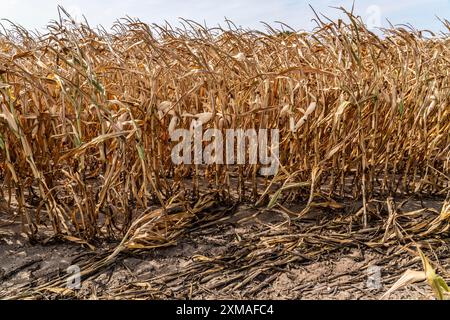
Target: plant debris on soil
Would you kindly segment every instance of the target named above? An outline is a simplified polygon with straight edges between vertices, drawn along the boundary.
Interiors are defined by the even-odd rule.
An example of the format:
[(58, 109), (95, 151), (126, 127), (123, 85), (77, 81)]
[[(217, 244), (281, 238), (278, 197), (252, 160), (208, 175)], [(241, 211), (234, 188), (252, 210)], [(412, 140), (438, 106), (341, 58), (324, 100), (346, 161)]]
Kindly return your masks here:
[[(277, 212), (252, 208), (244, 205), (237, 207), (227, 215), (210, 223), (188, 228), (174, 243), (146, 251), (124, 250), (113, 259), (107, 260), (121, 244), (101, 242), (94, 251), (85, 245), (65, 243), (53, 238), (31, 245), (26, 237), (20, 236), (20, 227), (15, 228), (18, 232), (2, 233), (0, 248), (0, 277), (2, 285), (0, 297), (5, 298), (64, 299), (379, 299), (407, 268), (420, 267), (420, 260), (414, 248), (419, 242), (435, 261), (442, 276), (449, 280), (450, 249), (448, 245), (448, 224), (443, 225), (441, 230), (432, 233), (419, 222), (435, 219), (443, 201), (432, 199), (424, 202), (405, 198), (397, 213), (397, 228), (402, 229), (401, 233), (395, 231), (395, 227), (385, 235), (379, 216), (388, 206), (382, 203), (374, 204), (367, 228), (361, 228), (361, 219), (344, 210), (328, 212), (325, 216), (320, 209), (301, 219)], [(396, 291), (389, 297), (395, 299), (429, 299), (433, 297), (431, 289), (424, 283), (410, 286), (406, 289)], [(77, 265), (83, 270), (91, 270), (82, 280), (80, 290), (67, 289), (68, 276), (67, 267)], [(369, 284), (370, 273), (374, 266), (380, 269), (380, 281), (375, 287)], [(208, 220), (224, 208), (214, 207), (197, 219)]]

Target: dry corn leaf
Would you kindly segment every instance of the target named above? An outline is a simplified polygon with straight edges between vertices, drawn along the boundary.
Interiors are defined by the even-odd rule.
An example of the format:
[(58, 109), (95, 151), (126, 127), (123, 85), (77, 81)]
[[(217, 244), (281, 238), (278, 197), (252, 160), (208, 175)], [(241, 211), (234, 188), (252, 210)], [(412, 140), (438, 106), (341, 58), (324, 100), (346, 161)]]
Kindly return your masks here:
[(413, 283), (425, 281), (427, 278), (426, 273), (423, 271), (417, 271), (408, 269), (394, 284), (381, 298), (382, 299), (389, 297), (393, 292), (401, 288)]

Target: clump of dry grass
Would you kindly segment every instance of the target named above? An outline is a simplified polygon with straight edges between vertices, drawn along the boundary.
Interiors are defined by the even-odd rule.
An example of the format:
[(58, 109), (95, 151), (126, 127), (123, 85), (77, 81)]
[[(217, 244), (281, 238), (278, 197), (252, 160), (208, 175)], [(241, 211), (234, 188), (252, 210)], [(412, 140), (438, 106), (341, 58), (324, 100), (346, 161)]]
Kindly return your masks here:
[[(0, 37), (0, 173), (3, 182), (2, 195), (11, 205), (14, 200), (30, 235), (35, 235), (41, 222), (48, 221), (56, 233), (91, 239), (100, 235), (124, 235), (133, 221), (133, 214), (154, 204), (165, 208), (175, 201), (187, 204), (207, 190), (214, 190), (218, 198), (236, 201), (249, 200), (274, 206), (280, 199), (307, 203), (304, 213), (320, 198), (329, 201), (343, 197), (363, 198), (364, 206), (370, 198), (398, 193), (447, 194), (449, 190), (450, 158), (450, 69), (448, 33), (435, 37), (426, 37), (424, 32), (399, 28), (383, 30), (384, 36), (370, 32), (359, 19), (348, 13), (349, 23), (317, 21), (319, 26), (310, 33), (284, 32), (270, 28), (266, 33), (238, 29), (229, 21), (229, 29), (207, 28), (192, 21), (182, 20), (183, 28), (149, 25), (129, 19), (116, 23), (111, 32), (91, 28), (86, 23), (77, 25), (64, 17), (50, 24), (45, 35), (35, 35), (17, 26), (4, 31)], [(258, 165), (213, 166), (175, 165), (169, 159), (174, 142), (169, 139), (172, 118), (176, 115), (180, 127), (189, 128), (191, 118), (184, 116), (208, 113), (207, 127), (221, 128), (280, 128), (280, 170), (276, 176), (264, 180), (257, 176)], [(292, 122), (298, 130), (292, 131)]]

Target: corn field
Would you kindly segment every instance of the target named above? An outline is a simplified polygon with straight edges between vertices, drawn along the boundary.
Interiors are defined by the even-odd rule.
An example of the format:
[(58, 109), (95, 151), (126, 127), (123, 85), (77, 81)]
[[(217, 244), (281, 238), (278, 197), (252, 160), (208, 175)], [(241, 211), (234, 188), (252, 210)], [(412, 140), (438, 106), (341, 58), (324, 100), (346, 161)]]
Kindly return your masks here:
[[(337, 206), (345, 199), (361, 200), (363, 223), (367, 223), (366, 204), (372, 199), (384, 199), (398, 195), (446, 196), (450, 189), (450, 40), (448, 32), (437, 35), (404, 27), (384, 29), (381, 34), (369, 31), (359, 18), (348, 13), (348, 22), (316, 19), (317, 26), (312, 32), (296, 32), (284, 24), (280, 30), (267, 25), (266, 32), (243, 30), (226, 20), (227, 27), (208, 28), (190, 20), (181, 20), (180, 27), (149, 25), (130, 18), (119, 20), (110, 31), (75, 22), (65, 15), (48, 25), (46, 33), (36, 34), (16, 25), (2, 28), (0, 39), (0, 197), (11, 215), (22, 218), (24, 231), (33, 239), (43, 227), (51, 227), (54, 234), (81, 241), (107, 237), (127, 240), (130, 247), (145, 247), (169, 229), (193, 222), (197, 213), (216, 202), (229, 204), (247, 202), (263, 207), (275, 207), (284, 203), (300, 203), (304, 207), (295, 215), (302, 216), (315, 206)], [(171, 151), (176, 143), (169, 138), (174, 127), (189, 128), (192, 119), (200, 119), (205, 128), (228, 129), (279, 129), (279, 172), (265, 178), (258, 174), (259, 164), (231, 165), (175, 165), (171, 160)], [(134, 232), (152, 222), (152, 229)], [(443, 27), (450, 31), (450, 23), (443, 20)], [(448, 213), (443, 212), (441, 218), (448, 219)]]

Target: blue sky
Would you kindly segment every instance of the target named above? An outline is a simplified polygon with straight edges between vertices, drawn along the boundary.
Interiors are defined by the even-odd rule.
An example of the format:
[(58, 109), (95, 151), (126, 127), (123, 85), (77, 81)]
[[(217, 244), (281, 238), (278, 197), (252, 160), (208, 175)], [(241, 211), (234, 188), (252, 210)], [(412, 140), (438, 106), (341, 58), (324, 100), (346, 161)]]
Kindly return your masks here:
[[(57, 5), (61, 4), (76, 16), (86, 15), (91, 25), (101, 24), (109, 28), (115, 20), (128, 14), (149, 23), (160, 23), (166, 20), (172, 23), (176, 23), (178, 17), (193, 19), (199, 22), (205, 22), (210, 26), (214, 26), (219, 23), (223, 24), (225, 16), (243, 27), (263, 29), (260, 21), (270, 22), (282, 21), (297, 29), (310, 29), (315, 26), (311, 21), (314, 15), (307, 4), (311, 4), (316, 10), (334, 18), (339, 17), (339, 12), (329, 7), (341, 6), (351, 8), (353, 0), (340, 0), (336, 1), (314, 0), (305, 1), (299, 0), (193, 0), (189, 1), (173, 0), (113, 0), (109, 1), (89, 0), (0, 0), (0, 18), (7, 18), (28, 28), (35, 29), (40, 29), (46, 25), (49, 20), (57, 18)], [(393, 24), (410, 23), (419, 29), (430, 29), (434, 31), (442, 30), (442, 26), (435, 16), (450, 19), (450, 0), (355, 0), (356, 11), (364, 20), (375, 28), (380, 26), (387, 27), (386, 19), (390, 20)]]

